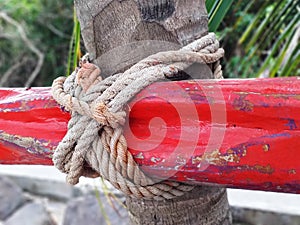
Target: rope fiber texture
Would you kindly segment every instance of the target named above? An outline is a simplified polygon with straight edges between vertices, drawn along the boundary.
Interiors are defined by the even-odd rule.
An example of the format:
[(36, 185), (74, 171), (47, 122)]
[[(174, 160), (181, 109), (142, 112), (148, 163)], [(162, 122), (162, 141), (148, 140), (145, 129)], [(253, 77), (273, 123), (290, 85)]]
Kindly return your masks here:
[(215, 78), (222, 79), (222, 72), (219, 60), (224, 56), (224, 50), (219, 48), (219, 44), (214, 34), (210, 33), (177, 51), (161, 52), (150, 56), (136, 64), (123, 73), (117, 74), (102, 80), (99, 68), (85, 60), (81, 61), (81, 66), (68, 77), (60, 77), (54, 80), (52, 87), (52, 93), (55, 100), (67, 110), (71, 112), (71, 118), (68, 124), (68, 129), (67, 133), (54, 152), (53, 159), (54, 165), (61, 171), (67, 174), (67, 182), (74, 185), (79, 182), (79, 176), (86, 176), (95, 177), (100, 176), (109, 181), (115, 187), (127, 195), (139, 198), (160, 199), (171, 199), (182, 195), (186, 192), (192, 190), (194, 186), (166, 180), (159, 182), (145, 175), (141, 170), (128, 150), (122, 127), (125, 122), (127, 103), (141, 90), (154, 82), (174, 77), (180, 71), (184, 70), (194, 63), (209, 64), (212, 69)]

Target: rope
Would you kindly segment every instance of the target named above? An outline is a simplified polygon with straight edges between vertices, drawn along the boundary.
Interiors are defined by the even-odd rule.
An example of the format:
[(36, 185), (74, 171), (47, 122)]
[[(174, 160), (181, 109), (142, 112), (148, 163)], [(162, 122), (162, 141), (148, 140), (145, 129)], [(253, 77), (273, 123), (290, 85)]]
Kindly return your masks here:
[(219, 60), (224, 55), (224, 50), (219, 48), (219, 44), (214, 34), (210, 33), (177, 51), (161, 52), (148, 57), (133, 66), (123, 73), (117, 74), (102, 80), (100, 74), (100, 69), (95, 65), (83, 60), (80, 68), (74, 71), (68, 78), (60, 77), (53, 81), (52, 93), (55, 100), (67, 110), (71, 112), (71, 118), (68, 124), (68, 132), (58, 146), (54, 153), (53, 158), (54, 165), (61, 171), (67, 174), (67, 182), (74, 185), (79, 182), (79, 177), (85, 175), (94, 177), (98, 175), (110, 181), (112, 185), (126, 194), (139, 198), (170, 199), (182, 195), (186, 192), (192, 190), (194, 186), (170, 181), (157, 182), (144, 174), (135, 162), (133, 157), (127, 149), (127, 144), (122, 132), (122, 126), (124, 125), (126, 116), (125, 107), (132, 97), (149, 85), (159, 80), (172, 77), (195, 62), (211, 65), (215, 78), (222, 78), (222, 72)]

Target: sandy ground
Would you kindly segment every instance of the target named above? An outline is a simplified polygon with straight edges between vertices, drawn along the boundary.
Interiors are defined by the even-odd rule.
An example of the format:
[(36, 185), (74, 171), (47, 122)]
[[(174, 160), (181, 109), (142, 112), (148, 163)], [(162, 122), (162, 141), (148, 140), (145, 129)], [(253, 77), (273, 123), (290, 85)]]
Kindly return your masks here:
[[(265, 210), (275, 212), (286, 213), (296, 215), (300, 215), (300, 195), (267, 192), (257, 191), (240, 190), (228, 189), (228, 196), (230, 204), (234, 206), (245, 207), (247, 208)], [(8, 165), (0, 165), (0, 174), (6, 174), (31, 177), (50, 180), (63, 181), (65, 180), (65, 175), (59, 172), (56, 168), (48, 166), (38, 166)], [(95, 185), (95, 181), (93, 179), (85, 178), (81, 178), (79, 185)]]

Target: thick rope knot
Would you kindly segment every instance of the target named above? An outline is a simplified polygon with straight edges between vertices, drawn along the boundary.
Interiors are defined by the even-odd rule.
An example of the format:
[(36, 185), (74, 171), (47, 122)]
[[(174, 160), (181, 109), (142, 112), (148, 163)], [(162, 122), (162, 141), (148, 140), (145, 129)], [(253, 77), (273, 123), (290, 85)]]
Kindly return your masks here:
[(67, 174), (67, 181), (71, 184), (77, 184), (82, 175), (94, 177), (98, 175), (108, 180), (118, 189), (128, 195), (141, 198), (170, 199), (182, 195), (187, 191), (193, 190), (193, 186), (176, 182), (166, 181), (157, 182), (145, 175), (135, 162), (133, 157), (127, 149), (127, 143), (124, 136), (122, 127), (125, 123), (127, 103), (141, 90), (156, 81), (171, 78), (191, 65), (196, 62), (210, 65), (215, 78), (222, 78), (222, 72), (219, 60), (224, 55), (224, 50), (219, 48), (219, 44), (213, 33), (199, 39), (177, 51), (161, 52), (148, 57), (133, 66), (123, 73), (114, 75), (103, 80), (100, 75), (101, 71), (97, 66), (84, 60), (80, 63), (80, 67), (71, 74), (68, 78), (60, 77), (53, 82), (52, 93), (57, 102), (67, 110), (71, 112), (71, 118), (68, 124), (68, 132), (58, 146), (53, 156), (54, 165), (60, 170)]
[(120, 126), (124, 125), (126, 113), (122, 111), (117, 113), (113, 113), (109, 111), (109, 109), (104, 102), (98, 102), (100, 103), (93, 104), (93, 106), (92, 108), (94, 113), (93, 116), (94, 119), (101, 124), (108, 126), (111, 126), (112, 128), (116, 128)]

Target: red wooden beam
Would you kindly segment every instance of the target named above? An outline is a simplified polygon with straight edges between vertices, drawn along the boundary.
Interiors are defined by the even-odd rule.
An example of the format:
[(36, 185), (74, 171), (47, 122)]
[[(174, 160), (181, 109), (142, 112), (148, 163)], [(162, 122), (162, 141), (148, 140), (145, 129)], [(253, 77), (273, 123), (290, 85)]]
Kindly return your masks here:
[[(129, 113), (128, 124), (125, 128), (125, 135), (128, 141), (129, 149), (142, 169), (151, 176), (193, 183), (203, 182), (220, 184), (230, 187), (296, 193), (300, 193), (300, 160), (298, 146), (300, 146), (300, 78), (277, 78), (275, 79), (216, 80), (208, 80), (156, 83), (150, 86), (137, 95), (129, 104)], [(67, 123), (70, 117), (68, 113), (63, 111), (51, 97), (49, 88), (33, 88), (28, 90), (20, 89), (0, 89), (0, 164), (39, 164), (48, 165), (52, 164), (50, 157), (55, 148), (66, 132)]]

